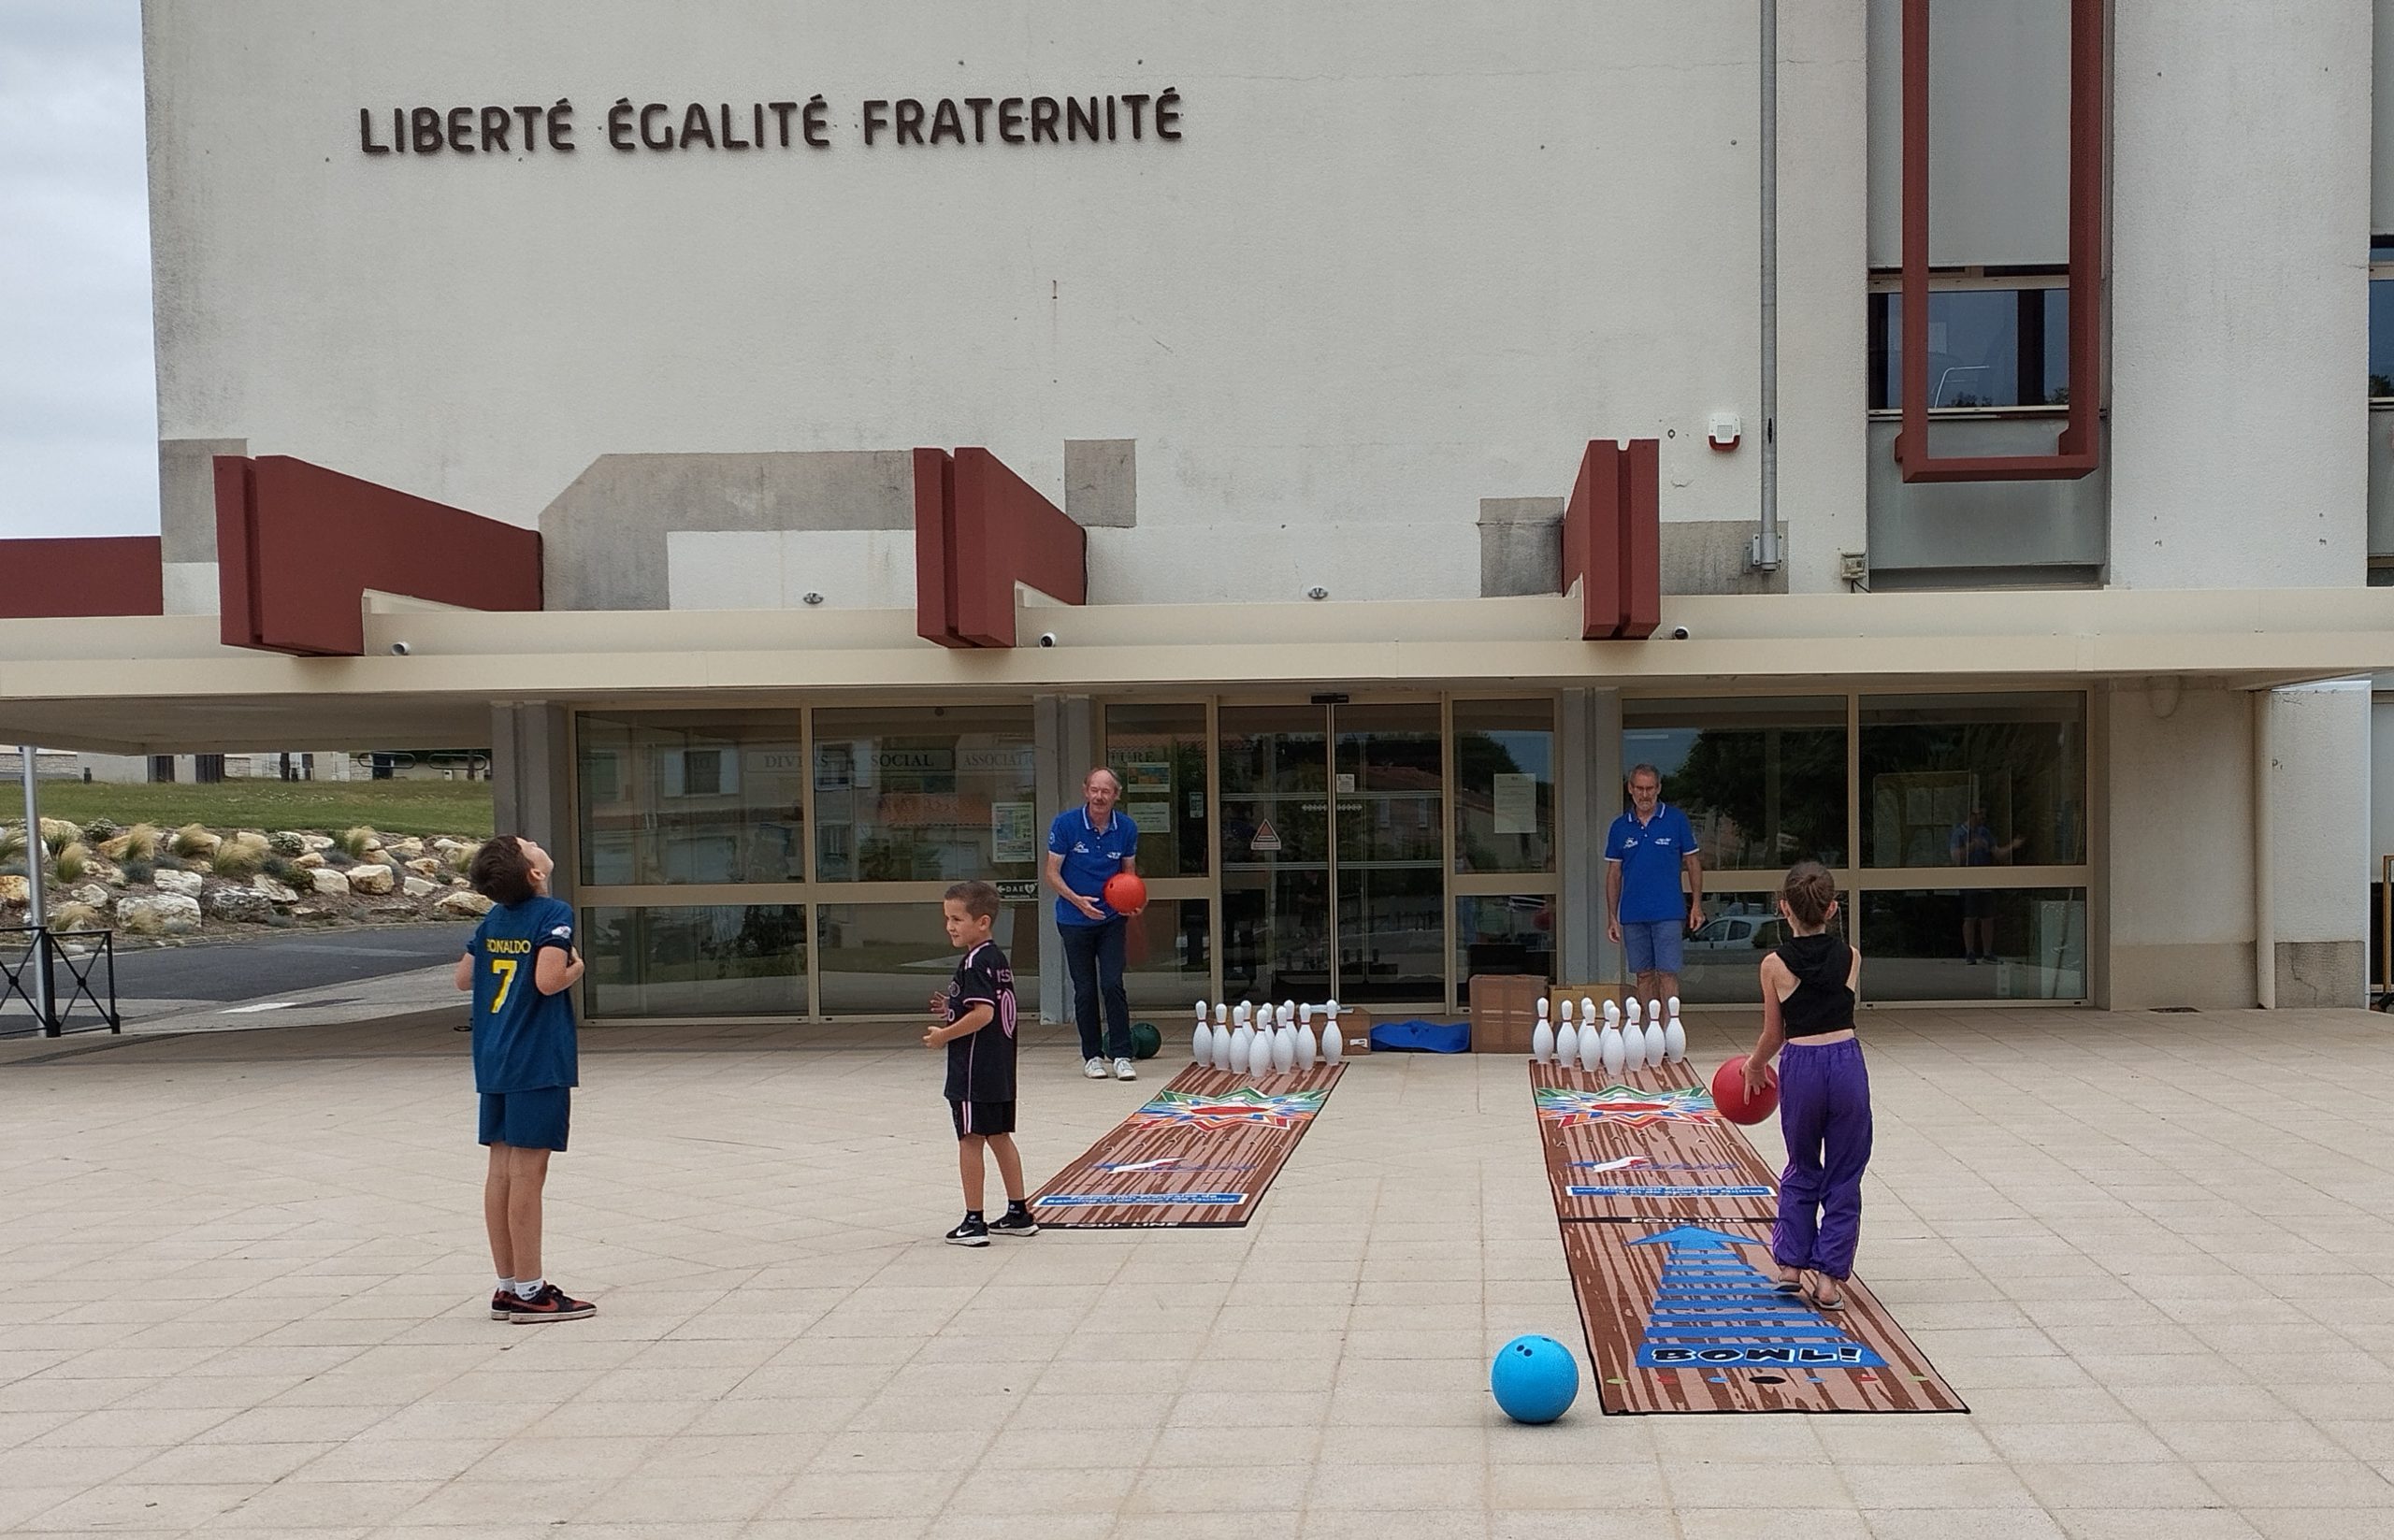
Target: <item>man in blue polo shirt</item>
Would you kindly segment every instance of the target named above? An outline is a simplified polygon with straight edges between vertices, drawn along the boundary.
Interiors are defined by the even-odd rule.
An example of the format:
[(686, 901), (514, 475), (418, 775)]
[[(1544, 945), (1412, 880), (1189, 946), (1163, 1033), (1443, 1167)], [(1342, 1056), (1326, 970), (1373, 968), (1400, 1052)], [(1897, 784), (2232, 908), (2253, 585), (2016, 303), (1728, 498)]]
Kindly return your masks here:
[[(1103, 885), (1116, 873), (1134, 871), (1139, 833), (1133, 822), (1116, 809), (1121, 788), (1118, 776), (1102, 765), (1089, 770), (1084, 784), (1085, 806), (1061, 813), (1051, 824), (1044, 881), (1057, 893), (1056, 913), (1069, 971), (1086, 1076), (1105, 1079), (1108, 1056), (1117, 1080), (1136, 1080), (1123, 976), (1127, 918), (1104, 901)], [(1101, 1043), (1099, 1018), (1102, 999), (1107, 1032)]]
[[(1623, 949), (1638, 999), (1656, 1000), (1678, 994), (1684, 935), (1704, 924), (1701, 899), (1702, 870), (1692, 826), (1680, 810), (1662, 802), (1660, 771), (1649, 763), (1634, 767), (1627, 783), (1632, 808), (1613, 821), (1605, 848), (1608, 936)], [(1682, 897), (1681, 875), (1685, 875), (1688, 892)]]

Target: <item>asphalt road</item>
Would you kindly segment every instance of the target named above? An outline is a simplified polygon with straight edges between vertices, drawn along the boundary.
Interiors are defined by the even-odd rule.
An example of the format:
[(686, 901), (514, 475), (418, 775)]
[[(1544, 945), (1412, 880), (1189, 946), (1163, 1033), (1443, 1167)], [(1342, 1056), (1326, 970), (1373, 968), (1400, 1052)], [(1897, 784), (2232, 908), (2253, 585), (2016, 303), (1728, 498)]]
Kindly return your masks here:
[(367, 980), (455, 960), (471, 933), (470, 927), (454, 924), (397, 926), (302, 934), (269, 933), (246, 940), (120, 951), (116, 962), (117, 993), (121, 1000), (185, 1000), (238, 1001)]

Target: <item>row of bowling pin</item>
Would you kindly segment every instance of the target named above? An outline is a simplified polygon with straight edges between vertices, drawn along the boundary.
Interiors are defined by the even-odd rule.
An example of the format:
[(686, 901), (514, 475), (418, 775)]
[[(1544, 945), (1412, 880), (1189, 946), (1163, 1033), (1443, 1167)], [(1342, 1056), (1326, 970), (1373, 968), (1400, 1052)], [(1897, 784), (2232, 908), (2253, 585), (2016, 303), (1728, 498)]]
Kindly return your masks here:
[(1603, 1004), (1603, 1027), (1596, 1027), (1596, 1004), (1591, 997), (1580, 1000), (1581, 1023), (1574, 1025), (1571, 1000), (1562, 1001), (1560, 1029), (1550, 1022), (1548, 1000), (1536, 1001), (1536, 1022), (1532, 1038), (1532, 1058), (1538, 1062), (1554, 1062), (1614, 1075), (1630, 1069), (1684, 1061), (1686, 1041), (1677, 995), (1666, 1001), (1648, 1000), (1642, 1024), (1639, 1003), (1633, 998), (1627, 1004), (1625, 1023), (1622, 1007), (1609, 1000)]
[[(1191, 1054), (1200, 1066), (1255, 1075), (1313, 1068), (1317, 1062), (1336, 1063), (1343, 1058), (1343, 1038), (1337, 1022), (1338, 1005), (1334, 999), (1321, 1006), (1285, 1001), (1276, 1006), (1215, 1003), (1209, 1024), (1206, 1003), (1197, 1002)], [(1319, 1009), (1324, 1017), (1319, 1039), (1314, 1032), (1313, 1015)]]

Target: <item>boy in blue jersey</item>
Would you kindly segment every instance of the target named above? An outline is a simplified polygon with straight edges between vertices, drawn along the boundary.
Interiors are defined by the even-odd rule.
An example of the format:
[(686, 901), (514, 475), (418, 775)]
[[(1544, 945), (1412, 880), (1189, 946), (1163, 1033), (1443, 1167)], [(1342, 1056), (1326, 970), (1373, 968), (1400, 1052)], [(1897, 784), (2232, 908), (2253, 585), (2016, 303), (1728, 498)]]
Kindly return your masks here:
[(583, 1318), (595, 1314), (596, 1305), (571, 1298), (541, 1275), (542, 1193), (550, 1155), (567, 1148), (570, 1090), (578, 1082), (575, 1022), (569, 990), (584, 973), (575, 943), (572, 908), (548, 895), (553, 859), (531, 840), (503, 834), (484, 842), (470, 860), (468, 876), (472, 888), (493, 901), (455, 969), (456, 987), (472, 992), (472, 1056), (481, 1105), (479, 1141), (490, 1149), (484, 1196), (485, 1221), (498, 1282), (490, 1303), (491, 1318), (524, 1323)]
[[(1016, 1124), (1016, 1058), (1017, 1013), (1013, 971), (990, 937), (1001, 904), (997, 889), (988, 882), (969, 881), (950, 885), (944, 898), (944, 924), (950, 943), (963, 952), (947, 990), (929, 999), (935, 1024), (924, 1034), (927, 1047), (946, 1047), (945, 1094), (959, 1142), (959, 1171), (967, 1210), (964, 1219), (944, 1237), (951, 1245), (986, 1246), (991, 1236), (1035, 1236), (1039, 1228), (1027, 1208), (1020, 1159), (1012, 1138)], [(1005, 1214), (994, 1223), (983, 1219), (985, 1153), (995, 1158), (1009, 1203)]]

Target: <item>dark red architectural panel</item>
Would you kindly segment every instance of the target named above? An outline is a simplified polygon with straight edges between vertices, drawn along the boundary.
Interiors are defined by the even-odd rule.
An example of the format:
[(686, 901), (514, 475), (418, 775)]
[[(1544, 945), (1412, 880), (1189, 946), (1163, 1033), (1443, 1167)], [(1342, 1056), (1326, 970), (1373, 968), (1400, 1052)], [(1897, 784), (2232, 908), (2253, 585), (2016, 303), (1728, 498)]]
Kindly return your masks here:
[(1584, 640), (1641, 640), (1651, 636), (1660, 620), (1659, 445), (1655, 439), (1627, 441), (1592, 440), (1587, 446), (1564, 517), (1564, 584), (1579, 582), (1583, 605)]
[(517, 611), (542, 609), (541, 536), (537, 533), (284, 456), (218, 456), (215, 463), (223, 640), (227, 644), (308, 655), (358, 655), (364, 651), (363, 594), (374, 589), (469, 610)]
[(1929, 242), (1929, 0), (1904, 0), (1902, 17), (1902, 213), (1900, 427), (1894, 448), (1905, 482), (1961, 482), (2079, 479), (2092, 472), (2099, 464), (2100, 351), (2103, 261), (2104, 38), (2105, 0), (2071, 0), (2070, 112), (2068, 261), (2070, 391), (2067, 417), (2054, 454), (1936, 457), (1930, 451), (1928, 406)]
[(918, 634), (949, 647), (998, 648), (1017, 645), (1016, 586), (1017, 583), (1057, 600), (1076, 605), (1086, 601), (1086, 535), (1082, 527), (982, 447), (959, 447), (952, 457), (938, 450), (916, 451), (916, 488)]
[(0, 540), (0, 619), (153, 615), (163, 613), (162, 540), (158, 536), (45, 538)]

